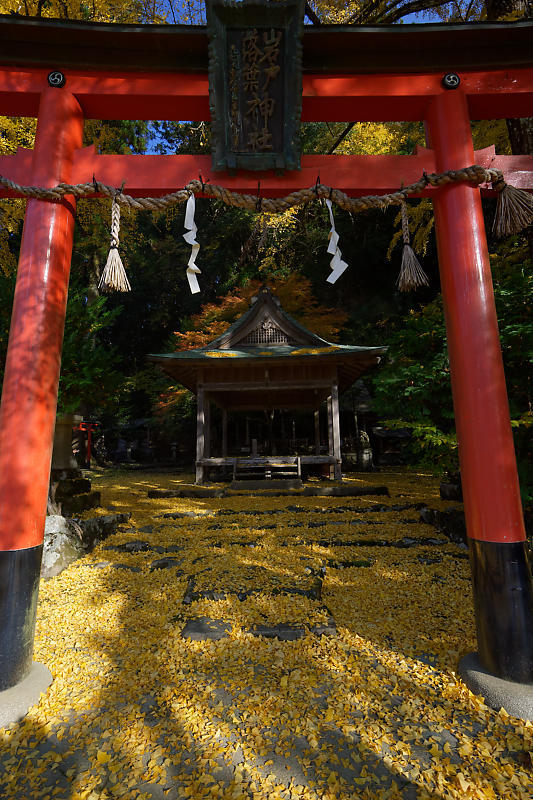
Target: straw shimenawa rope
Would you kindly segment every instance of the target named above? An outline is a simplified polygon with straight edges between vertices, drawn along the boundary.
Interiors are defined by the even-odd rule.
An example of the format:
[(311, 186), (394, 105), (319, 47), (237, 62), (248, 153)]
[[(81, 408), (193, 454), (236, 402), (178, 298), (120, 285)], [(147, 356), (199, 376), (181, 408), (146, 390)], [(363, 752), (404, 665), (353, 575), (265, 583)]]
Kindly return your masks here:
[[(501, 170), (483, 168), (477, 164), (463, 169), (436, 174), (425, 174), (417, 181), (393, 193), (352, 198), (341, 191), (318, 183), (312, 187), (295, 191), (282, 198), (261, 198), (260, 211), (273, 214), (283, 212), (293, 207), (318, 199), (329, 198), (341, 208), (354, 213), (374, 208), (383, 209), (391, 205), (398, 205), (408, 196), (422, 191), (429, 186), (437, 188), (456, 182), (463, 182), (478, 186), (485, 183), (491, 184), (500, 195), (511, 190), (511, 195), (518, 195), (533, 215), (533, 198), (525, 191), (508, 186), (505, 182)], [(118, 203), (137, 209), (160, 210), (186, 201), (191, 193), (219, 200), (231, 206), (257, 211), (257, 196), (237, 193), (215, 184), (205, 183), (200, 180), (192, 180), (184, 188), (160, 197), (134, 197), (98, 181), (74, 185), (63, 183), (49, 189), (33, 186), (23, 186), (0, 175), (0, 185), (20, 195), (44, 200), (59, 201), (66, 195), (72, 195), (78, 198), (85, 198), (97, 195), (113, 197)]]
[[(215, 184), (205, 183), (201, 180), (192, 180), (184, 188), (160, 197), (134, 197), (98, 181), (74, 185), (62, 183), (50, 189), (34, 186), (23, 186), (0, 175), (0, 185), (13, 192), (25, 197), (58, 202), (66, 195), (82, 198), (104, 196), (113, 197), (111, 250), (107, 265), (106, 286), (129, 290), (129, 284), (118, 254), (118, 229), (120, 213), (119, 204), (135, 209), (158, 211), (186, 201), (191, 193), (219, 200), (231, 206), (274, 214), (320, 199), (329, 199), (344, 210), (354, 213), (376, 208), (383, 209), (393, 205), (405, 204), (407, 197), (421, 192), (429, 186), (437, 188), (454, 183), (462, 182), (475, 186), (490, 183), (498, 195), (497, 209), (493, 229), (496, 236), (502, 236), (515, 233), (533, 223), (533, 197), (527, 192), (506, 184), (501, 170), (473, 165), (459, 170), (453, 170), (438, 174), (424, 174), (419, 180), (393, 193), (352, 198), (339, 190), (317, 183), (312, 187), (295, 191), (282, 198), (261, 198), (260, 204), (256, 196), (237, 193)], [(407, 289), (411, 285), (424, 284), (427, 280), (404, 234), (404, 253), (398, 287)]]

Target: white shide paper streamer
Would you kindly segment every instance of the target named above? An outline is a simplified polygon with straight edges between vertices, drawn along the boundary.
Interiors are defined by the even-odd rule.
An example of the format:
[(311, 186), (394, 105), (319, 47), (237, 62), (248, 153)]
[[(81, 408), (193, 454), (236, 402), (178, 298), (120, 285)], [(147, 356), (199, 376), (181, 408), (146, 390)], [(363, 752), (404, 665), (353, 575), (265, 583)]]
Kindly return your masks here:
[(191, 253), (187, 267), (187, 276), (190, 288), (192, 294), (200, 292), (200, 287), (196, 275), (201, 274), (201, 270), (195, 265), (196, 258), (200, 249), (200, 245), (196, 240), (197, 227), (194, 220), (195, 210), (195, 195), (191, 193), (188, 198), (186, 206), (184, 226), (188, 232), (182, 235), (186, 242), (191, 245)]
[(341, 251), (338, 246), (339, 238), (339, 234), (336, 232), (331, 200), (327, 199), (325, 201), (328, 208), (330, 218), (331, 228), (329, 235), (329, 242), (327, 252), (333, 256), (330, 263), (332, 271), (328, 277), (327, 282), (334, 284), (347, 268), (348, 264), (342, 260), (342, 256)]

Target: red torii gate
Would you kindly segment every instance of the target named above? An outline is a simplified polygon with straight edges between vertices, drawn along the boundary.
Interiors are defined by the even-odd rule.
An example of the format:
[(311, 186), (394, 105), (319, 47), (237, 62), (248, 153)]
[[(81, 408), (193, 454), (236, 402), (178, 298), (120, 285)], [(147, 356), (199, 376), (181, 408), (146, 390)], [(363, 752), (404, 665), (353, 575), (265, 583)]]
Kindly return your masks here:
[[(0, 173), (19, 183), (48, 187), (60, 182), (86, 182), (95, 174), (101, 183), (126, 186), (125, 192), (135, 196), (162, 195), (183, 185), (198, 175), (237, 191), (254, 194), (260, 177), (262, 196), (276, 196), (313, 185), (319, 172), (329, 184), (353, 196), (390, 192), (419, 178), (422, 172), (442, 172), (475, 164), (500, 168), (511, 184), (533, 191), (533, 157), (496, 156), (492, 148), (474, 154), (469, 119), (533, 116), (533, 24), (315, 29), (304, 33), (303, 121), (364, 121), (425, 120), (429, 145), (412, 156), (303, 156), (301, 172), (211, 174), (209, 156), (100, 155), (82, 145), (83, 118), (209, 120), (205, 30), (176, 26), (114, 26), (31, 22), (0, 17), (0, 114), (38, 117), (35, 149), (0, 158)], [(529, 567), (479, 188), (453, 184), (423, 193), (433, 199), (470, 552), (481, 665), (500, 679), (525, 683), (533, 682), (533, 591)], [(66, 197), (60, 203), (30, 199), (27, 205), (0, 414), (0, 691), (20, 683), (30, 670), (63, 331), (74, 228), (75, 199)], [(67, 78), (64, 87), (49, 86), (48, 73), (60, 68)], [(458, 72), (461, 84), (455, 89), (443, 88), (443, 72)], [(363, 61), (373, 51), (383, 54), (382, 66)]]

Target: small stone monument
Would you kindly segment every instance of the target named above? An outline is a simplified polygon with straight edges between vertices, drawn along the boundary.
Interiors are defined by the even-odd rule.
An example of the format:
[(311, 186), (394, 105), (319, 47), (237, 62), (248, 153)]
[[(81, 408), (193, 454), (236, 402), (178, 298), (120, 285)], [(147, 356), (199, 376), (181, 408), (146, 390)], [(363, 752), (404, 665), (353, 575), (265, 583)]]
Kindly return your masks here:
[(96, 491), (91, 491), (91, 483), (88, 478), (84, 478), (74, 456), (72, 448), (72, 434), (74, 426), (82, 421), (81, 415), (58, 415), (56, 422), (51, 467), (48, 512), (69, 517), (84, 510), (100, 506), (100, 493)]

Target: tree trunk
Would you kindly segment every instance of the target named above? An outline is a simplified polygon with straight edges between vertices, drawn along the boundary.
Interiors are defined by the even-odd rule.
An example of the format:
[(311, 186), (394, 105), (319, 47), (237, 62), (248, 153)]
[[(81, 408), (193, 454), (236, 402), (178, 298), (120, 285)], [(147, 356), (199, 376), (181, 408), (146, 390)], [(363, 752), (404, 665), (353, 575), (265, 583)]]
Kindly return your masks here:
[[(509, 138), (513, 155), (533, 155), (533, 118), (525, 118), (523, 119), (507, 119), (506, 121)], [(516, 19), (519, 15), (525, 18), (529, 17), (529, 4), (521, 0), (485, 0), (485, 4), (487, 20), (495, 21), (512, 18)], [(533, 260), (533, 226), (530, 226), (525, 232), (528, 242), (530, 256)]]
[(513, 154), (533, 154), (533, 118), (525, 118), (523, 119), (508, 119), (506, 120), (509, 137)]

